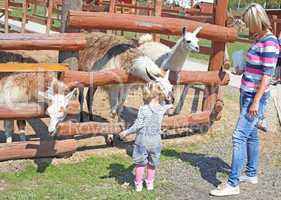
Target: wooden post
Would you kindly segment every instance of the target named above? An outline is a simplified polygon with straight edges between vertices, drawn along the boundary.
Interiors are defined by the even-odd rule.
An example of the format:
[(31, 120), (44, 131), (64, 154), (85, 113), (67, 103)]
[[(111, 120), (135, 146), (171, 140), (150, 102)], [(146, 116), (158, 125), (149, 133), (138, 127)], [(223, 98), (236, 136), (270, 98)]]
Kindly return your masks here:
[[(155, 16), (156, 16), (160, 17), (161, 15), (162, 0), (155, 0), (154, 2)], [(153, 37), (154, 37), (154, 41), (159, 42), (160, 42), (160, 34), (154, 34)]]
[(48, 35), (52, 26), (52, 17), (54, 5), (54, 0), (48, 0), (48, 10), (47, 23), (46, 28), (46, 32)]
[[(210, 58), (209, 62), (209, 66), (208, 70), (211, 71), (218, 70), (222, 68), (224, 59), (225, 49), (225, 42), (220, 42), (216, 41), (215, 43), (213, 40), (212, 44), (213, 52)], [(214, 9), (215, 13), (214, 11), (215, 16), (214, 17), (215, 23), (216, 25), (225, 26), (226, 24), (227, 16), (227, 12), (228, 0), (217, 0)], [(204, 94), (203, 106), (203, 110), (213, 110), (217, 98), (217, 94), (219, 90), (219, 89), (217, 85), (212, 85), (214, 86), (206, 86), (206, 88)]]
[(5, 33), (8, 33), (9, 31), (8, 19), (9, 17), (9, 9), (8, 11), (9, 7), (9, 0), (5, 0)]
[[(83, 1), (81, 0), (64, 0), (63, 3), (62, 10), (61, 29), (61, 33), (68, 32), (80, 32), (80, 29), (74, 28), (67, 27), (68, 15), (69, 10), (77, 10), (81, 11), (83, 6)], [(78, 70), (78, 66), (79, 52), (77, 51), (60, 51), (59, 54), (59, 63), (65, 63), (69, 64), (69, 68), (73, 70)]]
[(28, 4), (27, 0), (23, 0), (22, 6), (23, 8), (22, 23), (21, 33), (24, 33), (25, 32), (25, 28), (27, 20), (27, 12)]

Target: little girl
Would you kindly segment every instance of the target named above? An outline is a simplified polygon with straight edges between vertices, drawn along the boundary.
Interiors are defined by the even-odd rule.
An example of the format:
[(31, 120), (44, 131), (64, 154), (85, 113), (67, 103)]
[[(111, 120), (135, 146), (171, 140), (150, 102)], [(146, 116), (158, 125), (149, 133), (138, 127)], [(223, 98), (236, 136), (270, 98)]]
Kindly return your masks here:
[(146, 184), (147, 190), (153, 190), (153, 184), (155, 173), (155, 169), (159, 164), (160, 160), (161, 148), (161, 123), (164, 115), (167, 110), (173, 106), (170, 104), (165, 104), (165, 90), (162, 85), (158, 82), (151, 82), (144, 88), (144, 101), (148, 103), (141, 107), (140, 107), (137, 118), (134, 124), (128, 129), (120, 133), (120, 138), (125, 138), (128, 134), (136, 132), (137, 133), (134, 145), (133, 155), (133, 159), (135, 164), (135, 187), (137, 192), (142, 191), (143, 185), (143, 178), (145, 167), (147, 167), (147, 173)]

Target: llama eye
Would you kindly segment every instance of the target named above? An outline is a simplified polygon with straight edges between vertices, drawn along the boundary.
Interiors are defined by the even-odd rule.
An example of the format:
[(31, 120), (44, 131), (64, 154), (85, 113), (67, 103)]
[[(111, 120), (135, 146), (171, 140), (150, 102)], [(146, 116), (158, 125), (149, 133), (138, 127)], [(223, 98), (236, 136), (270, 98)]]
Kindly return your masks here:
[(189, 44), (192, 42), (189, 40), (187, 40), (186, 43)]

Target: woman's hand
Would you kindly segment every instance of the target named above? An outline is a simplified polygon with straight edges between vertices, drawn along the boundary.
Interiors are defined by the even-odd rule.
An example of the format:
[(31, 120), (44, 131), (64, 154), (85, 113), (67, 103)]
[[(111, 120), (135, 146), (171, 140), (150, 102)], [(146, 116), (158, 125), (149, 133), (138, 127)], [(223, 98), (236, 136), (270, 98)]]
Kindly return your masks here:
[(127, 135), (127, 132), (125, 131), (123, 131), (119, 133), (119, 135), (120, 139), (124, 139)]
[(249, 117), (250, 115), (253, 119), (253, 117), (257, 117), (258, 115), (259, 104), (257, 102), (253, 102), (249, 109)]

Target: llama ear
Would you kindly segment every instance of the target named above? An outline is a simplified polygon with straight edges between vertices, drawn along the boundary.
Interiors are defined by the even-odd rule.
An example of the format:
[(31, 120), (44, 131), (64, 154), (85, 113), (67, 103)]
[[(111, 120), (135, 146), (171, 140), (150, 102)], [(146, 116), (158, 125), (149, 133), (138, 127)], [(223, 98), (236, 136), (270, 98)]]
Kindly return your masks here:
[(182, 32), (183, 37), (184, 36), (186, 32), (186, 27), (183, 27)]
[(77, 95), (77, 91), (75, 88), (74, 90), (68, 93), (65, 97), (68, 102), (75, 96)]
[(196, 28), (193, 32), (193, 33), (195, 36), (201, 31), (203, 27), (200, 26)]

